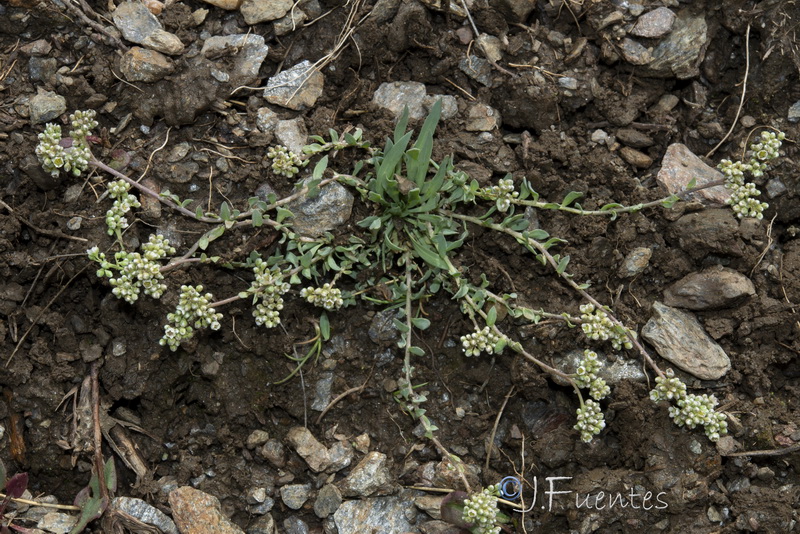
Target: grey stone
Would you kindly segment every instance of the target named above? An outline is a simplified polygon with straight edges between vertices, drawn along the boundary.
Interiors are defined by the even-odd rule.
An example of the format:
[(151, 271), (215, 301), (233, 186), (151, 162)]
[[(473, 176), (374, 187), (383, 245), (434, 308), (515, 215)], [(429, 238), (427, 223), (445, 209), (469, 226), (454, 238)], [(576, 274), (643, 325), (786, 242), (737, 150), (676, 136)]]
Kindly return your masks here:
[(638, 168), (645, 169), (650, 167), (654, 160), (649, 156), (640, 151), (630, 147), (625, 146), (620, 149), (620, 156), (628, 163)]
[(48, 83), (54, 83), (58, 64), (56, 58), (30, 57), (28, 64), (28, 69), (30, 80), (35, 82), (38, 81)]
[(277, 534), (277, 528), (274, 520), (271, 515), (267, 513), (255, 521), (246, 531), (247, 534)]
[(331, 390), (334, 376), (332, 372), (325, 372), (320, 375), (320, 377), (315, 386), (315, 398), (311, 405), (311, 409), (317, 411), (322, 411), (329, 405), (331, 398)]
[(281, 498), (285, 505), (294, 510), (300, 509), (310, 496), (311, 488), (311, 484), (293, 484), (282, 486), (280, 489)]
[(240, 6), (239, 11), (248, 25), (252, 25), (264, 22), (276, 20), (287, 14), (292, 7), (294, 2), (291, 0), (244, 0)]
[(491, 131), (500, 127), (501, 123), (500, 113), (493, 108), (485, 104), (480, 103), (476, 103), (469, 106), (465, 128), (468, 131)]
[(321, 95), (324, 87), (324, 77), (321, 72), (314, 68), (310, 61), (306, 60), (270, 78), (262, 96), (270, 103), (295, 110), (302, 110), (311, 107)]
[[(701, 186), (724, 179), (722, 173), (706, 164), (683, 144), (675, 143), (668, 147), (662, 160), (662, 166), (656, 178), (658, 183), (664, 187), (669, 194), (677, 194), (684, 190), (693, 178), (697, 186)], [(698, 191), (690, 194), (689, 199), (697, 200), (707, 206), (725, 206), (726, 200), (730, 198), (730, 192), (722, 185)]]
[(721, 266), (713, 266), (701, 272), (691, 273), (668, 288), (664, 295), (664, 303), (669, 306), (684, 308), (692, 310), (705, 310), (727, 308), (734, 306), (756, 293), (752, 282), (743, 274)]
[(266, 488), (262, 487), (254, 487), (249, 489), (248, 489), (245, 496), (245, 500), (248, 505), (254, 505), (263, 503), (268, 499), (267, 495)]
[(645, 247), (637, 247), (628, 254), (623, 261), (618, 270), (618, 275), (623, 278), (631, 278), (644, 271), (649, 264), (649, 261), (652, 256), (652, 249)]
[(739, 232), (739, 223), (730, 209), (709, 209), (685, 215), (672, 224), (668, 232), (669, 237), (677, 242), (680, 248), (695, 258), (701, 258), (713, 253), (739, 257), (743, 255), (743, 246)]
[(336, 512), (342, 503), (342, 495), (338, 488), (332, 484), (325, 484), (320, 490), (314, 504), (314, 511), (317, 517), (324, 519), (325, 518)]
[(302, 235), (310, 237), (318, 237), (346, 222), (350, 217), (354, 200), (352, 193), (340, 184), (334, 182), (322, 187), (316, 197), (302, 199), (289, 203), (286, 207), (292, 211), (294, 215), (292, 222), (294, 229)]
[(676, 16), (669, 8), (663, 7), (659, 7), (639, 17), (636, 23), (630, 31), (631, 34), (639, 37), (650, 38), (658, 38), (663, 36), (670, 32), (673, 26)]
[(562, 88), (573, 91), (578, 89), (578, 79), (571, 77), (558, 77), (558, 83)]
[(343, 495), (348, 496), (367, 497), (379, 495), (388, 495), (396, 490), (394, 480), (388, 468), (386, 455), (376, 451), (372, 451), (365, 456), (353, 469), (347, 477), (340, 482), (340, 488)]
[(699, 66), (703, 59), (708, 42), (708, 33), (705, 18), (701, 15), (695, 16), (686, 11), (680, 13), (676, 19), (672, 31), (652, 52), (653, 61), (647, 64), (645, 71), (654, 76), (669, 77), (675, 76), (680, 79), (685, 79), (699, 76)]
[(314, 472), (320, 472), (325, 470), (330, 464), (330, 455), (328, 449), (315, 438), (307, 428), (303, 427), (293, 427), (287, 434), (286, 438), (294, 448), (298, 455), (300, 455)]
[(304, 521), (299, 518), (295, 516), (290, 516), (284, 520), (283, 525), (285, 534), (309, 534), (309, 527)]
[(384, 345), (392, 343), (398, 339), (399, 333), (393, 322), (398, 316), (397, 310), (386, 309), (376, 313), (371, 322), (368, 332), (370, 338), (375, 344)]
[(723, 349), (711, 339), (694, 316), (686, 312), (665, 305), (655, 301), (652, 308), (653, 315), (642, 329), (642, 337), (652, 344), (660, 356), (669, 361), (681, 369), (703, 380), (717, 380), (726, 374), (731, 368), (730, 359)]
[(286, 465), (285, 449), (282, 443), (276, 439), (269, 439), (260, 450), (260, 454), (274, 466), (279, 469)]
[(274, 130), (275, 127), (280, 119), (277, 113), (266, 107), (262, 107), (257, 110), (256, 115), (256, 125), (259, 130), (265, 133)]
[(274, 22), (273, 27), (276, 35), (279, 36), (286, 35), (294, 31), (299, 27), (308, 19), (308, 16), (304, 10), (297, 8), (291, 10), (283, 17)]
[(246, 440), (246, 448), (251, 450), (255, 448), (263, 445), (270, 439), (270, 435), (267, 431), (258, 429), (253, 431)]
[(591, 141), (600, 144), (606, 144), (609, 137), (607, 132), (601, 129), (599, 129), (592, 132), (591, 137)]
[(630, 128), (621, 128), (617, 130), (616, 135), (617, 140), (628, 146), (635, 148), (646, 148), (651, 146), (655, 143), (652, 138), (636, 129)]
[(255, 515), (262, 515), (267, 514), (271, 511), (274, 506), (275, 502), (272, 498), (267, 497), (264, 501), (259, 503), (247, 506), (248, 513)]
[(61, 115), (66, 112), (66, 98), (51, 91), (45, 91), (39, 88), (37, 94), (30, 98), (29, 105), (29, 113), (30, 121), (32, 125), (53, 121)]
[(477, 43), (480, 48), (485, 54), (487, 59), (492, 62), (496, 63), (502, 60), (502, 43), (498, 37), (482, 33), (478, 36)]
[(131, 47), (128, 51), (124, 53), (120, 61), (120, 69), (121, 73), (125, 79), (131, 82), (140, 82), (151, 83), (160, 80), (169, 74), (174, 71), (174, 65), (172, 61), (164, 55), (156, 51), (137, 47)]
[(456, 98), (451, 95), (428, 95), (423, 100), (423, 106), (426, 110), (426, 113), (429, 113), (430, 109), (437, 101), (441, 100), (442, 104), (441, 111), (441, 119), (446, 120), (455, 117), (458, 113), (458, 102)]
[(794, 123), (800, 121), (800, 100), (791, 105), (788, 111), (787, 116), (787, 121)]
[(490, 62), (485, 59), (475, 55), (470, 55), (469, 57), (461, 59), (459, 63), (459, 69), (471, 78), (485, 86), (490, 88), (497, 85), (492, 76), (492, 66)]
[(121, 511), (133, 517), (143, 523), (156, 527), (165, 534), (179, 534), (178, 530), (174, 522), (165, 514), (153, 506), (140, 499), (128, 497), (115, 497), (110, 506), (110, 511), (116, 510)]
[(188, 183), (200, 170), (199, 164), (193, 161), (188, 161), (186, 162), (180, 162), (170, 165), (168, 174), (167, 175), (167, 180), (173, 183)]
[(301, 117), (288, 120), (279, 120), (276, 124), (274, 130), (275, 137), (279, 143), (283, 145), (296, 154), (301, 154), (307, 140), (307, 133), (304, 121)]
[(385, 82), (379, 86), (373, 96), (373, 103), (380, 107), (389, 111), (396, 117), (400, 116), (407, 105), (410, 119), (419, 119), (425, 116), (423, 104), (426, 97), (426, 90), (424, 84), (417, 82)]
[(114, 23), (126, 40), (166, 54), (174, 55), (182, 52), (184, 47), (180, 40), (174, 34), (164, 31), (159, 21), (142, 2), (121, 2), (115, 10), (112, 16)]
[(371, 531), (389, 533), (413, 532), (415, 528), (408, 518), (416, 516), (416, 512), (411, 495), (401, 494), (397, 496), (346, 501), (339, 508), (334, 515), (334, 520), (339, 534), (361, 534)]
[(338, 441), (332, 445), (329, 449), (331, 463), (327, 470), (329, 472), (335, 472), (345, 468), (351, 464), (354, 454), (352, 445), (346, 441)]
[(768, 181), (766, 185), (766, 192), (768, 197), (772, 199), (783, 194), (787, 191), (787, 187), (780, 178), (773, 178)]
[(216, 62), (217, 67), (228, 76), (231, 85), (247, 85), (258, 79), (261, 66), (268, 53), (269, 48), (265, 43), (264, 37), (256, 34), (234, 34), (236, 35), (216, 36), (208, 38), (201, 49), (201, 54), (208, 59), (214, 60), (227, 56), (234, 56), (232, 64), (225, 62)]
[(58, 512), (48, 512), (37, 523), (37, 528), (52, 534), (68, 534), (77, 523), (78, 517), (76, 516)]
[(624, 38), (619, 46), (623, 57), (628, 63), (639, 66), (648, 64), (653, 61), (653, 56), (649, 50), (639, 42), (629, 38)]

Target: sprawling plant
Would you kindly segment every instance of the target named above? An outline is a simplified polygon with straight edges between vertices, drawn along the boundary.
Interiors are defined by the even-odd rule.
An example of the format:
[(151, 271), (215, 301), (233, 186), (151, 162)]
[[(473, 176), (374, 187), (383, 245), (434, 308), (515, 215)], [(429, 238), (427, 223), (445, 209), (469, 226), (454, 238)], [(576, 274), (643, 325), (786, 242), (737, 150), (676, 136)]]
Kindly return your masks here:
[[(434, 136), (442, 106), (436, 102), (416, 136), (408, 128), (408, 114), (404, 113), (382, 149), (369, 146), (360, 130), (340, 134), (330, 129), (328, 139), (316, 135), (300, 156), (283, 147), (272, 147), (268, 153), (274, 173), (288, 177), (308, 173), (289, 197), (250, 198), (243, 212), (223, 201), (217, 211), (207, 211), (199, 204), (166, 191), (159, 194), (96, 159), (90, 151), (90, 131), (96, 124), (93, 111), (73, 114), (71, 138), (61, 139), (59, 129), (48, 124), (36, 151), (45, 169), (57, 175), (62, 169), (77, 174), (92, 166), (117, 178), (107, 186), (113, 204), (106, 216), (108, 232), (114, 239), (113, 261), (96, 246), (87, 251), (90, 259), (98, 264), (97, 276), (108, 278), (115, 295), (133, 304), (142, 292), (157, 299), (168, 290), (166, 274), (177, 266), (200, 261), (250, 270), (252, 281), (234, 296), (218, 301), (201, 286), (180, 286), (178, 307), (168, 315), (161, 343), (174, 351), (203, 328), (219, 329), (223, 315), (217, 310), (237, 300), (250, 300), (256, 324), (269, 328), (279, 325), (285, 296), (298, 284), (300, 296), (322, 310), (307, 354), (291, 357), (298, 364), (291, 376), (320, 351), (321, 343), (331, 335), (326, 313), (355, 304), (360, 297), (396, 310), (394, 325), (401, 334), (398, 345), (404, 354), (403, 372), (395, 397), (432, 438), (436, 427), (425, 414), (426, 391), (415, 380), (414, 357), (423, 356), (424, 350), (413, 343), (415, 330), (426, 330), (431, 323), (421, 312), (423, 300), (439, 292), (451, 296), (474, 327), (460, 339), (466, 357), (514, 351), (551, 375), (572, 386), (578, 398), (576, 429), (583, 441), (590, 441), (606, 427), (600, 403), (611, 390), (598, 375), (601, 365), (594, 351), (587, 349), (576, 373), (567, 373), (551, 366), (528, 352), (512, 333), (497, 325), (499, 312), (537, 324), (543, 318), (561, 320), (570, 326), (579, 325), (587, 343), (608, 343), (614, 351), (636, 350), (657, 376), (651, 399), (673, 403), (668, 412), (677, 424), (691, 428), (701, 424), (712, 441), (726, 432), (725, 415), (716, 412), (714, 396), (686, 394), (686, 386), (669, 370), (661, 371), (632, 331), (586, 291), (590, 286), (576, 282), (568, 270), (569, 257), (550, 251), (565, 241), (531, 225), (523, 212), (526, 208), (558, 210), (578, 215), (612, 217), (656, 206), (670, 206), (695, 188), (644, 204), (625, 206), (614, 203), (589, 211), (576, 202), (582, 193), (571, 192), (559, 203), (544, 201), (525, 179), (516, 185), (510, 174), (487, 188), (455, 168), (451, 157), (433, 161)], [(457, 257), (472, 225), (509, 236), (574, 290), (581, 300), (580, 315), (532, 309), (519, 304), (515, 294), (496, 294), (484, 273), (468, 273)], [(312, 239), (293, 230), (290, 202), (314, 195), (333, 181), (355, 188), (371, 212), (356, 224), (364, 231), (338, 244), (329, 233)], [(128, 214), (141, 205), (131, 189), (154, 198), (186, 217), (210, 226), (181, 257), (163, 236), (153, 234), (138, 252), (127, 250), (122, 234), (129, 227)], [(783, 135), (764, 132), (745, 163), (724, 161), (721, 165), (737, 216), (760, 217), (767, 205), (757, 200), (758, 190), (744, 179), (746, 172), (759, 177), (778, 152)], [(266, 258), (255, 252), (240, 263), (205, 254), (211, 243), (233, 228), (244, 229), (270, 226), (280, 237), (274, 253)], [(329, 168), (329, 153), (347, 149), (367, 154), (346, 174)], [(367, 297), (368, 290), (377, 286), (385, 289), (383, 298)], [(482, 214), (473, 216), (475, 206), (486, 206)], [(302, 171), (313, 162), (311, 173)]]

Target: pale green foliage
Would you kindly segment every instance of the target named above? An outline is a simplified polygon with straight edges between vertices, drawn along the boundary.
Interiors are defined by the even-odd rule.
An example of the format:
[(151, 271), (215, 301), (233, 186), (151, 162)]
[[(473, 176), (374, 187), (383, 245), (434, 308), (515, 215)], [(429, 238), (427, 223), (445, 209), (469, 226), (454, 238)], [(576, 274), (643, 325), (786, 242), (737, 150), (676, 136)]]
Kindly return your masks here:
[(596, 353), (587, 349), (584, 352), (584, 357), (577, 369), (574, 379), (579, 388), (589, 388), (591, 397), (598, 401), (606, 397), (610, 392), (610, 388), (603, 379), (598, 376), (601, 365)]
[(601, 309), (596, 309), (594, 305), (590, 303), (580, 306), (582, 324), (581, 328), (588, 338), (595, 341), (610, 341), (614, 350), (620, 350), (621, 348), (630, 349), (632, 344), (629, 338), (629, 331), (613, 322), (606, 311)]
[(222, 318), (222, 314), (216, 312), (214, 308), (209, 306), (213, 299), (210, 293), (202, 294), (203, 286), (199, 285), (195, 287), (183, 285), (180, 289), (179, 303), (174, 312), (167, 314), (168, 323), (164, 328), (164, 335), (159, 342), (162, 346), (167, 345), (172, 351), (176, 351), (182, 341), (189, 339), (193, 336), (196, 329), (209, 328), (216, 331), (221, 327), (219, 322)]
[(142, 253), (121, 251), (115, 253), (113, 263), (109, 261), (104, 253), (100, 252), (96, 246), (88, 250), (87, 254), (90, 259), (100, 264), (97, 274), (98, 277), (108, 277), (110, 283), (113, 287), (112, 294), (130, 303), (136, 302), (141, 291), (154, 298), (160, 298), (166, 289), (166, 285), (162, 282), (164, 278), (160, 271), (161, 266), (158, 262), (170, 254), (174, 254), (175, 250), (163, 236), (152, 233), (148, 242), (142, 245)]
[(466, 356), (476, 356), (483, 352), (493, 355), (495, 346), (502, 340), (501, 336), (495, 333), (488, 325), (481, 330), (462, 336), (461, 341), (463, 350)]
[(577, 424), (573, 427), (580, 432), (582, 441), (589, 443), (593, 438), (596, 435), (605, 428), (605, 424), (604, 415), (601, 410), (599, 404), (591, 399), (587, 399), (584, 403), (577, 411)]
[(731, 196), (728, 202), (739, 218), (748, 217), (762, 219), (764, 210), (768, 209), (768, 204), (756, 199), (761, 193), (753, 182), (745, 182), (745, 174), (749, 173), (755, 178), (760, 178), (768, 168), (768, 162), (780, 156), (780, 147), (786, 135), (782, 132), (763, 131), (760, 136), (760, 140), (750, 145), (750, 160), (736, 162), (726, 159), (722, 159), (718, 167), (725, 177), (725, 187), (730, 190)]
[(333, 287), (330, 283), (326, 283), (321, 287), (311, 287), (303, 288), (300, 293), (301, 297), (305, 298), (308, 302), (316, 306), (322, 307), (330, 311), (340, 308), (343, 304), (342, 294), (340, 289)]
[(86, 111), (76, 111), (70, 118), (72, 128), (69, 139), (62, 140), (62, 134), (60, 125), (48, 123), (44, 131), (38, 135), (39, 141), (35, 152), (44, 170), (56, 177), (64, 170), (78, 176), (88, 168), (89, 161), (92, 157), (87, 138), (90, 133), (98, 124), (94, 119), (95, 115), (94, 109)]
[(499, 483), (485, 488), (480, 492), (474, 494), (464, 501), (464, 505), (462, 517), (463, 521), (472, 525), (470, 531), (474, 534), (498, 534), (501, 530), (498, 525), (499, 511), (497, 505), (497, 500), (500, 495)]
[(697, 426), (702, 425), (709, 440), (716, 441), (723, 435), (727, 434), (727, 422), (724, 414), (715, 411), (718, 402), (715, 396), (705, 394), (701, 395), (689, 394), (685, 385), (679, 378), (675, 377), (672, 369), (666, 369), (664, 377), (656, 377), (656, 386), (650, 393), (650, 397), (655, 403), (664, 400), (674, 401), (676, 405), (669, 406), (669, 414), (678, 426), (686, 426), (691, 429)]
[(268, 148), (267, 157), (272, 160), (271, 169), (277, 174), (290, 178), (298, 173), (300, 169), (305, 163), (301, 157), (282, 145), (278, 145)]
[(109, 196), (115, 200), (111, 208), (107, 211), (106, 216), (107, 233), (110, 235), (119, 235), (122, 230), (126, 229), (129, 225), (126, 215), (131, 209), (141, 207), (141, 204), (135, 196), (129, 193), (131, 187), (129, 183), (123, 180), (118, 180), (113, 182), (109, 183), (108, 188)]

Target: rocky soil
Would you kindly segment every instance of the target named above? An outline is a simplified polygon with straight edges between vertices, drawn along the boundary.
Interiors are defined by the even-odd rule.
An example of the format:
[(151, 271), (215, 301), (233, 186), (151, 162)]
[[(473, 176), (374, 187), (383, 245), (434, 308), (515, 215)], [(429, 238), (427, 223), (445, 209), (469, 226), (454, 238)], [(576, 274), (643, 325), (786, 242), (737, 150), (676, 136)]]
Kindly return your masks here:
[[(763, 220), (739, 219), (724, 205), (725, 189), (708, 189), (669, 209), (657, 207), (611, 219), (540, 210), (526, 214), (534, 224), (567, 241), (558, 251), (571, 257), (569, 272), (641, 336), (662, 367), (673, 367), (693, 393), (714, 393), (728, 421), (729, 435), (712, 444), (700, 429), (679, 429), (648, 395), (654, 376), (634, 353), (597, 345), (613, 392), (603, 404), (607, 427), (588, 445), (575, 429), (575, 394), (514, 353), (466, 358), (458, 340), (473, 327), (446, 297), (430, 298), (423, 306), (431, 325), (418, 339), (427, 355), (414, 361), (439, 442), (462, 459), (473, 490), (513, 475), (524, 481), (524, 512), (504, 505), (509, 532), (797, 532), (800, 506), (800, 210), (796, 143), (800, 113), (798, 7), (794, 1), (560, 0), (352, 0), (199, 0), (171, 1), (11, 0), (0, 5), (0, 333), (3, 400), (0, 404), (0, 455), (9, 473), (28, 472), (30, 496), (68, 505), (91, 480), (94, 419), (102, 421), (102, 455), (115, 461), (118, 480), (110, 507), (85, 532), (246, 533), (456, 532), (439, 517), (440, 489), (465, 489), (456, 469), (394, 400), (403, 362), (390, 312), (366, 300), (330, 315), (331, 338), (301, 372), (278, 385), (296, 366), (286, 357), (314, 335), (315, 310), (292, 288), (277, 329), (258, 327), (242, 302), (225, 307), (221, 330), (204, 332), (174, 353), (157, 344), (181, 283), (202, 284), (216, 295), (234, 295), (244, 287), (242, 273), (202, 263), (168, 273), (165, 297), (128, 304), (115, 298), (84, 251), (113, 245), (105, 229), (104, 171), (80, 178), (44, 173), (33, 152), (46, 122), (64, 125), (73, 110), (94, 109), (100, 124), (92, 153), (153, 188), (216, 207), (224, 200), (243, 210), (251, 196), (289, 195), (295, 182), (273, 172), (266, 150), (279, 143), (299, 152), (310, 135), (361, 128), (375, 146), (382, 145), (405, 105), (417, 129), (435, 101), (444, 104), (433, 158), (453, 154), (457, 167), (488, 186), (510, 173), (517, 185), (525, 178), (543, 198), (558, 202), (570, 191), (584, 192), (583, 207), (651, 202), (689, 184), (715, 181), (720, 158), (737, 160), (762, 129), (786, 132), (782, 155), (756, 183), (769, 206)], [(496, 293), (514, 293), (530, 308), (579, 315), (580, 297), (514, 242), (473, 227), (456, 260), (477, 277), (483, 271)], [(501, 327), (544, 362), (569, 370), (588, 343), (578, 330), (551, 319), (534, 325), (504, 317)], [(298, 217), (310, 233), (330, 231), (339, 240), (357, 234), (368, 205), (346, 190), (325, 197)], [(143, 200), (124, 239), (134, 245), (155, 231), (168, 236), (182, 255), (206, 228), (161, 205)], [(227, 234), (208, 250), (236, 262), (258, 249), (266, 258), (278, 247), (277, 236), (265, 230)], [(37, 532), (69, 532), (77, 517), (75, 510), (18, 506), (15, 524)], [(346, 173), (359, 153), (334, 154), (331, 166)], [(92, 370), (96, 370), (100, 404), (92, 402)]]

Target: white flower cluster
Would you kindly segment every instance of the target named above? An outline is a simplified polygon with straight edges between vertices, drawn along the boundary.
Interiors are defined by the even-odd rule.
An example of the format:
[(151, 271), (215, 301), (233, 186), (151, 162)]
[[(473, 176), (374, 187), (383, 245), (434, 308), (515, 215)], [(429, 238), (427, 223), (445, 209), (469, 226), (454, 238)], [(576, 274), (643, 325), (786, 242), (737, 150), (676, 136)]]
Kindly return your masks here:
[(728, 202), (739, 218), (748, 217), (763, 219), (763, 212), (769, 205), (756, 199), (760, 194), (754, 183), (746, 182), (744, 176), (748, 172), (755, 178), (762, 177), (767, 168), (769, 161), (779, 156), (779, 149), (786, 135), (782, 132), (763, 131), (759, 140), (750, 146), (751, 154), (748, 162), (734, 161), (723, 159), (717, 167), (725, 177), (726, 182), (725, 187), (731, 191), (731, 196)]
[(341, 290), (332, 286), (330, 283), (326, 283), (321, 287), (314, 288), (310, 287), (301, 289), (300, 295), (313, 305), (322, 307), (330, 311), (338, 309), (343, 305)]
[(577, 422), (573, 429), (580, 431), (582, 441), (589, 443), (593, 438), (593, 436), (599, 434), (605, 427), (604, 415), (602, 412), (598, 403), (590, 399), (585, 401), (584, 405), (577, 410)]
[(485, 190), (485, 194), (491, 198), (496, 198), (496, 203), (497, 209), (501, 212), (506, 212), (509, 208), (513, 199), (517, 198), (519, 196), (519, 192), (515, 191), (513, 180), (510, 177), (499, 180), (498, 185), (492, 186)]
[(624, 347), (626, 349), (632, 348), (632, 343), (628, 336), (629, 331), (623, 327), (614, 324), (604, 310), (595, 308), (593, 304), (590, 303), (580, 306), (582, 324), (581, 325), (582, 330), (589, 339), (594, 340), (611, 341), (614, 350), (619, 350)]
[(718, 401), (714, 395), (704, 395), (688, 394), (686, 385), (674, 376), (672, 369), (666, 369), (664, 378), (656, 377), (656, 388), (650, 392), (650, 398), (655, 402), (662, 400), (675, 400), (677, 406), (669, 406), (669, 414), (678, 426), (686, 426), (691, 429), (699, 425), (703, 426), (708, 439), (714, 442), (727, 433), (727, 422), (724, 414), (715, 411)]
[(299, 172), (299, 167), (304, 166), (304, 161), (296, 154), (284, 146), (278, 145), (269, 148), (267, 155), (272, 161), (271, 169), (277, 174), (290, 178)]
[(584, 357), (576, 371), (575, 381), (580, 388), (589, 388), (591, 397), (598, 401), (606, 397), (610, 392), (610, 388), (604, 380), (597, 375), (601, 365), (595, 352), (588, 349), (584, 351)]
[(675, 377), (673, 369), (669, 368), (665, 372), (665, 377), (659, 376), (655, 378), (656, 386), (649, 394), (650, 398), (654, 402), (658, 402), (662, 400), (671, 400), (686, 397), (687, 387), (679, 378)]
[(164, 328), (164, 335), (159, 341), (161, 346), (167, 345), (172, 351), (176, 351), (182, 341), (192, 338), (195, 329), (206, 328), (217, 330), (221, 327), (219, 322), (222, 317), (222, 313), (216, 313), (214, 308), (209, 306), (213, 297), (210, 293), (202, 294), (203, 286), (199, 285), (195, 287), (183, 285), (178, 305), (174, 313), (167, 314), (168, 323)]
[(125, 215), (133, 208), (142, 207), (137, 198), (129, 192), (131, 186), (125, 180), (118, 180), (110, 183), (107, 187), (110, 196), (116, 200), (106, 214), (106, 219), (107, 231), (110, 236), (130, 226)]
[[(157, 299), (161, 297), (166, 290), (166, 285), (161, 281), (165, 279), (160, 271), (161, 266), (158, 261), (175, 252), (175, 248), (170, 245), (167, 239), (160, 235), (151, 234), (148, 242), (142, 245), (142, 253), (121, 251), (116, 253), (114, 263), (109, 262), (104, 254), (96, 246), (88, 250), (87, 254), (91, 260), (101, 264), (96, 273), (98, 277), (108, 277), (110, 284), (115, 288), (111, 291), (115, 296), (133, 304), (138, 298), (141, 291), (150, 296)], [(113, 275), (118, 270), (118, 277)]]
[(279, 313), (283, 308), (283, 296), (290, 288), (290, 284), (283, 280), (283, 273), (276, 267), (269, 268), (266, 262), (258, 258), (253, 269), (255, 278), (248, 291), (254, 298), (254, 304), (253, 315), (257, 325), (263, 325), (269, 329), (281, 323)]
[(464, 353), (469, 357), (478, 355), (484, 351), (489, 354), (493, 354), (495, 346), (501, 341), (502, 337), (493, 331), (490, 327), (486, 326), (481, 330), (462, 336), (461, 341)]
[(95, 114), (94, 110), (78, 111), (70, 116), (71, 125), (70, 138), (62, 141), (60, 125), (48, 123), (43, 132), (38, 135), (40, 141), (35, 150), (36, 155), (45, 171), (49, 172), (52, 176), (57, 177), (61, 170), (71, 172), (77, 177), (88, 168), (88, 163), (91, 158), (91, 153), (86, 137), (98, 123), (94, 120)]
[(472, 525), (469, 531), (475, 534), (496, 534), (500, 532), (500, 528), (497, 524), (497, 517), (498, 513), (497, 500), (500, 494), (499, 488), (499, 484), (495, 484), (483, 489), (480, 493), (475, 493), (465, 501), (462, 516), (462, 520)]

